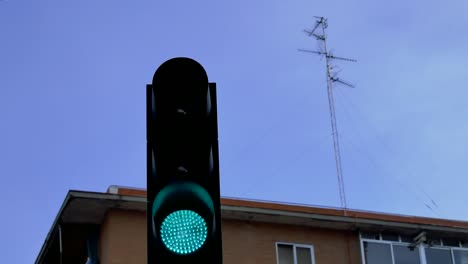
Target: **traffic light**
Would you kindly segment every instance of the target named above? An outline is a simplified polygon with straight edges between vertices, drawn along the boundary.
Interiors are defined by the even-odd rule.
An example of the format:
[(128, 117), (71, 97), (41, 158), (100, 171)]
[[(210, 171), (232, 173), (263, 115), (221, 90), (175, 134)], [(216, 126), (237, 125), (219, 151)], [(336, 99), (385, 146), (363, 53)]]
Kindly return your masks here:
[(221, 264), (222, 260), (218, 145), (217, 132), (216, 83), (208, 83), (207, 73), (198, 62), (188, 58), (174, 58), (163, 63), (155, 72), (152, 84), (147, 86), (147, 214), (148, 264), (206, 263)]

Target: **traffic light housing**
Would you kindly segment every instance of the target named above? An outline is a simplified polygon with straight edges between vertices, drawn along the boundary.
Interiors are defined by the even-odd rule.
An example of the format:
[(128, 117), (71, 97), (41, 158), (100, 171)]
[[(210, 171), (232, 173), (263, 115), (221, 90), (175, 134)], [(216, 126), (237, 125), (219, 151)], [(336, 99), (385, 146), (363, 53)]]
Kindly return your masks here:
[(198, 62), (188, 58), (174, 58), (163, 63), (155, 72), (152, 84), (147, 86), (147, 218), (148, 264), (208, 263), (221, 264), (222, 260), (218, 145), (217, 132), (216, 83), (208, 83), (207, 73)]

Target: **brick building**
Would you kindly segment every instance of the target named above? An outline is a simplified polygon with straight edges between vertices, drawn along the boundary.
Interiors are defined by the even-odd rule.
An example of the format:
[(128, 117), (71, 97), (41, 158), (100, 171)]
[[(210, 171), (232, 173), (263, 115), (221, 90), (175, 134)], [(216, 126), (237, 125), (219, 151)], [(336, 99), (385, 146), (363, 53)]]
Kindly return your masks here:
[[(336, 209), (237, 199), (221, 198), (223, 257), (224, 264), (359, 264), (468, 264), (468, 222), (387, 214), (361, 211)], [(142, 190), (112, 186), (104, 193), (70, 191), (67, 195), (36, 260), (39, 264), (85, 264), (90, 259), (99, 259), (100, 264), (146, 264), (146, 192)]]

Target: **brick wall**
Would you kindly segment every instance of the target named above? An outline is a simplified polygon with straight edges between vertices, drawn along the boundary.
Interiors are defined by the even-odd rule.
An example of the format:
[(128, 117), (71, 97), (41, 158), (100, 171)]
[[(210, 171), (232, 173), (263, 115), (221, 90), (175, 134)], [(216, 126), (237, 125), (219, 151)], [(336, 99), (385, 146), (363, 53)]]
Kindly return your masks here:
[[(358, 234), (356, 233), (296, 226), (229, 220), (223, 220), (222, 224), (224, 264), (276, 264), (276, 242), (307, 244), (314, 246), (316, 264), (361, 264)], [(146, 214), (129, 211), (113, 210), (108, 213), (101, 227), (100, 248), (99, 247), (101, 264), (146, 264)]]
[[(315, 253), (315, 259), (317, 264), (360, 264), (360, 248), (357, 233), (311, 228), (296, 226), (237, 221), (224, 220), (223, 223), (223, 246), (224, 264), (276, 264), (276, 242), (295, 243), (313, 245)], [(348, 258), (348, 251), (350, 255)]]
[(112, 210), (107, 213), (102, 225), (101, 228), (99, 243), (99, 256), (101, 264), (147, 264), (146, 247), (147, 242), (146, 235), (146, 214), (141, 212), (118, 210)]

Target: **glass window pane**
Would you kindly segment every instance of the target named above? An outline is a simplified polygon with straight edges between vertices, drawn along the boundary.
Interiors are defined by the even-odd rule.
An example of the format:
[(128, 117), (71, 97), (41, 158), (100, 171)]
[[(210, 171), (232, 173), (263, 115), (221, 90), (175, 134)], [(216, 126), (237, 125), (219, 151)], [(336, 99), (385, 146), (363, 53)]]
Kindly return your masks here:
[(455, 264), (468, 264), (468, 251), (464, 250), (453, 250), (455, 260)]
[(412, 243), (413, 241), (413, 237), (406, 235), (400, 235), (401, 241), (403, 242)]
[(277, 246), (278, 248), (278, 264), (294, 264), (293, 251), (293, 246), (291, 245), (278, 244)]
[(386, 233), (382, 233), (382, 238), (383, 240), (392, 241), (397, 241), (397, 242), (399, 241), (399, 237), (398, 234), (393, 233), (389, 233), (385, 232)]
[(389, 244), (378, 243), (368, 242), (363, 242), (364, 246), (364, 252), (366, 264), (392, 264), (392, 262), (391, 249)]
[(434, 239), (430, 239), (428, 242), (429, 245), (432, 246), (441, 246), (441, 239), (435, 238)]
[(380, 240), (380, 237), (378, 232), (361, 232), (361, 237), (364, 239), (371, 239)]
[(468, 242), (466, 241), (461, 241), (461, 246), (465, 248), (468, 248)]
[(459, 241), (460, 240), (454, 239), (443, 239), (442, 241), (444, 246), (457, 247), (459, 247), (460, 246)]
[(312, 262), (311, 249), (309, 248), (300, 247), (296, 247), (296, 250), (297, 264), (312, 264)]
[(453, 264), (452, 262), (451, 255), (451, 251), (449, 250), (440, 249), (432, 248), (427, 248), (425, 249), (426, 255), (427, 264)]
[(393, 245), (393, 250), (394, 254), (395, 264), (420, 264), (420, 260), (418, 248), (411, 247), (405, 246)]

